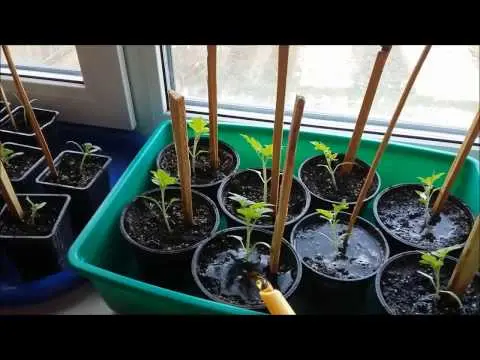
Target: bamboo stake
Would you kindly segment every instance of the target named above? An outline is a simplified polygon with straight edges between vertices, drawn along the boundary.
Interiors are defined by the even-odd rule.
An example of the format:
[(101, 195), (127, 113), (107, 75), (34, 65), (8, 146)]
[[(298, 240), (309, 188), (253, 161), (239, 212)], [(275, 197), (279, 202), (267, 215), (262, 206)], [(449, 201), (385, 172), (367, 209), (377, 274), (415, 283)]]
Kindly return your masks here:
[(186, 126), (186, 114), (184, 97), (174, 91), (169, 90), (169, 97), (171, 112), (173, 133), (177, 159), (178, 173), (180, 181), (182, 206), (183, 213), (186, 223), (193, 225), (192, 195), (191, 190), (191, 175), (188, 144)]
[(356, 202), (355, 206), (350, 219), (347, 232), (351, 234), (357, 218), (363, 205), (364, 200), (372, 183), (376, 170), (394, 129), (403, 108), (413, 85), (422, 66), (430, 50), (431, 45), (427, 45), (422, 52), (410, 76), (393, 115), (383, 139), (378, 148), (374, 159)]
[(279, 183), (280, 163), (282, 139), (283, 121), (285, 102), (286, 84), (287, 78), (288, 62), (289, 46), (280, 45), (278, 49), (278, 59), (277, 82), (276, 104), (275, 113), (275, 119), (273, 133), (273, 148), (271, 174), (271, 187), (270, 202), (273, 206), (274, 213), (276, 210), (278, 199)]
[(24, 216), (24, 212), (20, 204), (12, 185), (8, 175), (5, 169), (2, 161), (0, 161), (0, 185), (3, 197), (8, 207), (8, 208), (12, 215), (21, 220)]
[(58, 174), (54, 164), (53, 158), (50, 151), (47, 143), (44, 137), (30, 102), (29, 103), (28, 97), (17, 72), (16, 67), (11, 56), (10, 51), (7, 45), (1, 45), (7, 62), (12, 75), (17, 92), (27, 114), (28, 119), (31, 127), (34, 131), (38, 142), (41, 147), (47, 161), (48, 166), (52, 174), (57, 178)]
[(456, 157), (450, 168), (448, 173), (436, 199), (432, 208), (432, 212), (435, 214), (439, 212), (442, 208), (444, 204), (448, 197), (449, 191), (455, 180), (455, 179), (460, 171), (463, 164), (470, 151), (473, 144), (476, 138), (480, 132), (480, 109), (476, 114), (476, 115), (470, 127), (462, 145), (458, 152)]
[(303, 116), (305, 101), (303, 97), (297, 95), (296, 98), (288, 142), (288, 145), (281, 186), (280, 194), (272, 239), (270, 262), (270, 269), (271, 273), (276, 274), (278, 271), (281, 248), (282, 239), (288, 211), (288, 206), (292, 184), (295, 155), (302, 116)]
[(480, 264), (480, 216), (477, 216), (476, 220), (470, 233), (457, 264), (449, 281), (448, 288), (459, 296), (464, 293), (466, 289), (473, 279), (479, 270)]
[(0, 95), (2, 100), (5, 104), (9, 117), (15, 130), (18, 130), (15, 120), (11, 111), (10, 105), (5, 93), (2, 85), (0, 83)]
[(353, 164), (350, 164), (355, 160), (356, 155), (361, 139), (373, 102), (384, 67), (392, 46), (382, 46), (380, 51), (378, 51), (377, 55), (368, 85), (364, 97), (362, 104), (350, 142), (343, 161), (347, 163), (340, 169), (340, 174), (345, 174), (351, 171)]
[(219, 165), (218, 142), (217, 106), (217, 84), (216, 61), (216, 45), (209, 45), (207, 48), (208, 78), (208, 90), (209, 112), (209, 147), (211, 163), (212, 168), (217, 169)]

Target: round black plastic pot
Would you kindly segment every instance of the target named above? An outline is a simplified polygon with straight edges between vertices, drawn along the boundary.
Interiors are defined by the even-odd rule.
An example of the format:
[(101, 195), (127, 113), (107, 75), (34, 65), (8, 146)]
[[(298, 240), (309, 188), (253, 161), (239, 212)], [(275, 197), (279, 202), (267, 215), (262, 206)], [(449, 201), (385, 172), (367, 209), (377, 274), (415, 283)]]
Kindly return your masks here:
[[(405, 312), (400, 309), (398, 302), (392, 302), (391, 298), (387, 301), (385, 294), (386, 285), (384, 282), (387, 273), (391, 270), (397, 271), (410, 268), (425, 271), (425, 268), (421, 268), (419, 262), (421, 259), (421, 253), (418, 251), (407, 251), (393, 256), (380, 268), (375, 277), (375, 286), (377, 306), (385, 313), (391, 315), (426, 315), (420, 307), (418, 312)], [(444, 278), (449, 279), (458, 260), (451, 256), (446, 256), (441, 272), (444, 273)], [(480, 291), (480, 273), (477, 273), (472, 282), (475, 286), (477, 295)], [(420, 300), (424, 294), (411, 295), (410, 293), (409, 299)], [(397, 274), (395, 277), (395, 284), (402, 284), (402, 278)], [(434, 291), (433, 286), (430, 288), (430, 283), (428, 279), (424, 279), (428, 287), (428, 291)], [(417, 289), (412, 283), (408, 282), (408, 290)], [(399, 289), (394, 289), (395, 296), (403, 296)], [(473, 311), (478, 315), (480, 314), (480, 308), (476, 307)], [(404, 277), (412, 280), (412, 275), (408, 275)]]
[(34, 162), (28, 170), (24, 172), (21, 176), (17, 177), (10, 176), (11, 183), (14, 188), (16, 193), (32, 193), (40, 190), (40, 186), (35, 182), (35, 180), (45, 164), (45, 158), (41, 149), (42, 148), (37, 147), (9, 142), (3, 144), (5, 147), (12, 150), (16, 152), (24, 152), (28, 151), (34, 153), (38, 153), (38, 160)]
[[(58, 272), (64, 270), (67, 266), (66, 255), (69, 248), (73, 242), (74, 238), (71, 226), (71, 219), (68, 209), (71, 203), (71, 197), (68, 195), (44, 194), (33, 194), (17, 194), (18, 198), (26, 204), (23, 200), (28, 196), (34, 203), (47, 202), (46, 207), (54, 205), (60, 210), (51, 231), (48, 235), (34, 236), (21, 235), (13, 233), (5, 233), (0, 235), (0, 242), (4, 247), (6, 256), (15, 266), (20, 274), (22, 282), (33, 281)], [(5, 204), (0, 213), (0, 217), (1, 221), (10, 221), (11, 216), (9, 216), (7, 207)]]
[[(72, 198), (72, 203), (70, 208), (75, 234), (79, 234), (101, 204), (110, 191), (109, 176), (108, 171), (112, 158), (108, 156), (93, 154), (90, 157), (100, 158), (105, 160), (102, 167), (86, 186), (82, 187), (76, 187), (47, 181), (46, 178), (50, 173), (50, 169), (47, 167), (37, 176), (36, 181), (46, 192), (61, 194), (69, 194)], [(65, 154), (69, 153), (82, 155), (82, 153), (74, 151), (67, 150), (62, 152), (53, 160), (56, 167), (60, 162)]]
[[(332, 306), (332, 310), (341, 312), (345, 309), (364, 306), (369, 292), (373, 290), (372, 285), (374, 276), (383, 263), (388, 259), (390, 251), (387, 241), (380, 230), (364, 218), (358, 217), (353, 232), (357, 232), (359, 237), (355, 238), (350, 237), (347, 253), (352, 260), (356, 254), (360, 259), (369, 256), (373, 258), (367, 260), (376, 262), (371, 269), (364, 270), (352, 267), (352, 271), (356, 271), (355, 278), (340, 278), (320, 271), (307, 262), (307, 258), (313, 258), (321, 254), (327, 255), (333, 249), (329, 244), (328, 234), (324, 232), (330, 229), (327, 221), (316, 213), (312, 213), (305, 217), (294, 226), (291, 235), (290, 242), (300, 257), (304, 268), (302, 287), (309, 289), (311, 293), (315, 293)], [(340, 212), (337, 218), (340, 224), (346, 226), (350, 217), (348, 213)], [(359, 249), (367, 249), (363, 253), (358, 253)], [(360, 240), (359, 230), (362, 231)], [(318, 246), (315, 250), (314, 246)]]
[[(220, 167), (225, 166), (225, 172), (219, 171), (217, 174), (215, 179), (196, 178), (192, 171), (192, 188), (199, 191), (208, 196), (215, 202), (217, 201), (217, 192), (219, 187), (223, 180), (231, 174), (237, 171), (240, 165), (240, 158), (237, 152), (225, 142), (219, 140), (218, 143), (219, 147)], [(158, 154), (156, 162), (157, 168), (161, 168), (165, 168), (160, 166), (167, 153), (175, 153), (175, 145), (172, 143), (167, 146)], [(209, 137), (201, 137), (197, 146), (208, 149), (209, 144)], [(176, 157), (175, 160), (175, 166), (168, 172), (173, 176), (177, 176), (176, 163)], [(189, 138), (189, 147), (193, 146), (194, 138)], [(227, 154), (223, 159), (221, 155), (222, 153)]]
[[(252, 174), (252, 178), (260, 183), (261, 183), (257, 175), (250, 170), (241, 170), (231, 175), (222, 182), (217, 193), (217, 201), (222, 212), (226, 215), (228, 227), (246, 226), (246, 223), (240, 219), (237, 215), (232, 213), (227, 207), (226, 202), (229, 195), (227, 192), (230, 187), (232, 182), (239, 180), (243, 176), (247, 174)], [(304, 185), (295, 176), (293, 178), (291, 194), (295, 191), (299, 193), (302, 200), (295, 206), (296, 210), (294, 215), (287, 219), (283, 235), (285, 238), (289, 238), (292, 228), (308, 211), (310, 206), (311, 200), (310, 194)], [(273, 230), (274, 226), (274, 223), (270, 224), (258, 224), (253, 227), (256, 229)], [(267, 177), (270, 176), (271, 169), (267, 169)], [(290, 195), (290, 204), (292, 204), (293, 197)], [(289, 215), (292, 211), (291, 207), (289, 209)], [(254, 170), (262, 171), (262, 169), (256, 169)], [(270, 188), (268, 193), (270, 195)]]
[[(410, 207), (409, 203), (414, 205), (420, 208), (424, 207), (418, 201), (419, 197), (415, 192), (415, 190), (423, 191), (423, 186), (419, 184), (409, 183), (404, 184), (398, 184), (384, 189), (375, 199), (373, 203), (373, 211), (376, 222), (386, 235), (393, 254), (415, 250), (425, 250), (432, 251), (440, 248), (457, 244), (464, 244), (467, 239), (474, 222), (473, 214), (468, 206), (458, 198), (452, 195), (449, 196), (445, 206), (449, 203), (454, 204), (457, 208), (461, 209), (466, 216), (465, 223), (468, 224), (467, 228), (461, 230), (461, 234), (462, 241), (446, 243), (439, 243), (428, 240), (422, 241), (422, 243), (416, 243), (414, 239), (408, 239), (395, 232), (395, 230), (385, 222), (387, 218), (391, 221), (395, 221), (400, 220), (399, 225), (406, 228), (414, 225), (417, 220), (423, 217), (423, 210)], [(407, 192), (412, 196), (408, 198), (405, 207), (400, 209), (403, 220), (397, 215), (390, 205), (400, 206), (400, 201), (389, 199), (398, 192)], [(447, 235), (450, 231), (443, 221), (435, 224), (432, 232)], [(430, 206), (432, 206), (439, 192), (435, 192), (431, 199)], [(454, 256), (458, 255), (462, 249), (450, 253)], [(442, 209), (441, 216), (447, 216)]]
[[(236, 227), (222, 230), (218, 232), (198, 246), (191, 261), (191, 272), (196, 285), (207, 299), (252, 310), (266, 310), (265, 306), (259, 296), (249, 304), (244, 301), (239, 301), (237, 296), (226, 296), (220, 292), (215, 293), (208, 288), (212, 281), (221, 287), (217, 282), (222, 280), (224, 285), (230, 284), (227, 279), (216, 280), (208, 279), (202, 271), (205, 261), (210, 266), (220, 266), (217, 270), (226, 276), (233, 274), (237, 274), (236, 269), (246, 280), (249, 275), (244, 275), (249, 271), (261, 272), (271, 282), (273, 287), (282, 292), (283, 296), (287, 299), (293, 295), (301, 281), (302, 275), (302, 268), (300, 259), (292, 246), (283, 238), (282, 243), (278, 275), (269, 274), (269, 248), (263, 248), (268, 253), (262, 255), (265, 273), (252, 265), (238, 260), (232, 261), (241, 247), (240, 241), (229, 237), (229, 235), (241, 236), (245, 239), (246, 227)], [(261, 241), (271, 245), (273, 232), (259, 229), (253, 229), (251, 236), (251, 246)], [(225, 253), (227, 261), (215, 264), (216, 255), (222, 257)], [(229, 239), (226, 246), (224, 239)], [(237, 275), (232, 280), (237, 282)], [(252, 280), (251, 289), (255, 286)], [(253, 292), (259, 291), (255, 288)]]
[[(194, 208), (197, 203), (207, 204), (214, 216), (214, 225), (209, 234), (202, 239), (190, 246), (180, 249), (165, 250), (161, 249), (153, 249), (141, 244), (129, 235), (125, 226), (125, 216), (135, 200), (133, 201), (124, 208), (120, 219), (120, 228), (122, 235), (127, 241), (134, 253), (139, 273), (143, 280), (161, 285), (173, 289), (182, 290), (193, 285), (193, 281), (190, 273), (190, 263), (195, 250), (203, 240), (208, 238), (217, 231), (220, 224), (220, 217), (218, 209), (213, 201), (208, 196), (192, 189), (192, 201)], [(168, 187), (165, 192), (168, 198), (168, 192), (175, 191), (175, 197), (180, 198), (180, 187)], [(159, 191), (159, 189), (154, 189), (141, 194), (148, 196)]]
[[(299, 180), (305, 187), (311, 195), (312, 199), (311, 204), (311, 210), (313, 211), (318, 208), (327, 209), (331, 209), (334, 203), (335, 204), (341, 203), (342, 199), (336, 200), (332, 200), (320, 194), (313, 191), (307, 186), (305, 177), (304, 170), (309, 164), (317, 162), (319, 159), (323, 159), (325, 157), (322, 155), (316, 155), (305, 160), (300, 166), (298, 172), (298, 176)], [(372, 194), (366, 197), (364, 201), (364, 205), (365, 205), (376, 196), (379, 191), (381, 187), (381, 179), (377, 170), (375, 173), (374, 184), (376, 184), (375, 189)], [(367, 163), (359, 159), (355, 159), (355, 162), (362, 167), (366, 169), (366, 175), (370, 167)], [(351, 212), (356, 204), (356, 200), (347, 202), (349, 206), (347, 211)], [(342, 160), (345, 154), (338, 154), (339, 164)], [(341, 166), (336, 173), (338, 177), (341, 170)]]
[[(59, 115), (58, 111), (51, 110), (40, 108), (32, 107), (43, 134), (49, 146), (50, 150), (54, 156), (57, 154), (58, 145), (58, 131), (56, 119)], [(33, 146), (38, 146), (38, 142), (35, 134), (33, 130), (27, 132), (17, 131), (11, 126), (11, 120), (7, 113), (3, 113), (3, 117), (0, 121), (0, 141), (5, 142), (13, 142)], [(11, 111), (17, 123), (24, 123), (23, 106), (20, 106)]]

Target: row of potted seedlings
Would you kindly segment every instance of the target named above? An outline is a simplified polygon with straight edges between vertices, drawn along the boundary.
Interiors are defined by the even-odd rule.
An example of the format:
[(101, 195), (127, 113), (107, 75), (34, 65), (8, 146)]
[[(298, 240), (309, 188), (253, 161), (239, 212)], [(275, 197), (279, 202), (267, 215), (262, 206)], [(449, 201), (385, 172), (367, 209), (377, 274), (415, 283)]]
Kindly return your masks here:
[[(355, 157), (363, 125), (359, 121), (346, 154), (335, 154), (327, 144), (316, 141), (311, 144), (320, 154), (304, 161), (299, 170), (298, 178), (292, 176), (299, 123), (303, 112), (303, 100), (296, 102), (283, 173), (278, 175), (281, 188), (272, 190), (273, 174), (270, 162), (280, 156), (274, 152), (277, 131), (274, 127), (273, 144), (262, 144), (249, 134), (239, 134), (259, 158), (258, 168), (239, 170), (240, 158), (234, 148), (221, 141), (215, 143), (217, 128), (210, 114), (210, 125), (200, 117), (187, 122), (194, 136), (187, 139), (184, 99), (176, 93), (170, 93), (174, 142), (159, 152), (155, 168), (150, 172), (154, 189), (141, 194), (125, 207), (120, 218), (120, 227), (124, 237), (132, 247), (144, 279), (174, 289), (202, 295), (215, 301), (253, 309), (266, 309), (261, 296), (262, 283), (269, 283), (290, 299), (300, 285), (334, 300), (363, 298), (375, 279), (377, 298), (383, 309), (392, 314), (478, 313), (480, 302), (478, 267), (480, 258), (476, 249), (476, 265), (461, 260), (454, 269), (468, 280), (463, 287), (456, 283), (444, 286), (444, 271), (454, 267), (457, 259), (445, 257), (448, 252), (462, 248), (468, 237), (474, 238), (473, 216), (469, 208), (453, 195), (448, 193), (442, 205), (432, 212), (432, 204), (440, 192), (433, 185), (443, 174), (420, 178), (421, 183), (390, 187), (378, 195), (381, 184), (380, 176), (376, 169), (410, 90), (429, 49), (427, 46), (412, 74), (371, 166)], [(363, 206), (373, 198), (377, 226), (358, 215)], [(399, 244), (425, 251), (405, 252), (390, 257), (390, 253), (403, 251)], [(219, 230), (222, 214), (227, 220), (226, 228)], [(314, 304), (318, 300), (311, 298), (306, 301)], [(273, 193), (278, 200), (272, 204)], [(215, 167), (215, 152), (219, 158)], [(444, 260), (447, 265), (440, 273)]]
[(98, 154), (100, 147), (89, 143), (79, 144), (73, 141), (66, 142), (78, 151), (67, 150), (60, 152), (54, 160), (50, 149), (59, 150), (56, 127), (57, 111), (38, 108), (33, 108), (20, 81), (7, 46), (1, 45), (12, 73), (21, 104), (12, 111), (2, 87), (2, 105), (6, 105), (3, 118), (0, 122), (0, 160), (2, 195), (4, 203), (0, 212), (0, 260), (4, 269), (6, 262), (16, 269), (17, 283), (34, 281), (61, 271), (67, 266), (66, 254), (70, 245), (109, 192), (108, 169), (111, 157)]

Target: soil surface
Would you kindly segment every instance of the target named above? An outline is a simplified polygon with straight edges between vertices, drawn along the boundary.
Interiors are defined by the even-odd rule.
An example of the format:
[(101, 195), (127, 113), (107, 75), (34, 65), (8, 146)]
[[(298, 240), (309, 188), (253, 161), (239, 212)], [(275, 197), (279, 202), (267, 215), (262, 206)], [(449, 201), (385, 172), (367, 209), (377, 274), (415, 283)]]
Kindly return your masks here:
[[(461, 308), (455, 300), (448, 294), (441, 294), (439, 299), (434, 296), (434, 287), (430, 280), (416, 272), (419, 270), (433, 277), (433, 272), (430, 267), (418, 263), (420, 256), (409, 255), (390, 264), (383, 273), (380, 284), (384, 299), (388, 305), (396, 314), (403, 315), (428, 315), (461, 314), (476, 315), (480, 314), (480, 280), (477, 276), (468, 287), (465, 293), (460, 298), (463, 304)], [(446, 259), (443, 267), (440, 273), (440, 281), (442, 290), (445, 290), (455, 265), (453, 261)]]
[[(372, 230), (362, 227), (360, 221), (357, 222), (349, 239), (345, 250), (337, 249), (332, 240), (334, 232), (329, 222), (319, 216), (315, 215), (302, 222), (302, 225), (298, 227), (295, 233), (295, 247), (301, 259), (315, 271), (338, 279), (352, 280), (367, 277), (374, 274), (383, 263), (386, 257), (386, 253), (379, 237), (372, 234)], [(348, 229), (348, 219), (346, 216), (338, 219), (340, 220), (335, 229), (339, 237)]]
[[(197, 156), (195, 162), (195, 171), (191, 172), (192, 178), (191, 180), (194, 185), (208, 184), (220, 181), (232, 173), (235, 169), (237, 165), (237, 161), (236, 157), (232, 151), (219, 140), (219, 167), (216, 171), (211, 167), (209, 149), (209, 138), (201, 138), (197, 146), (197, 153), (200, 151), (207, 151), (198, 155)], [(177, 162), (175, 146), (172, 144), (164, 150), (157, 161), (157, 167), (166, 171), (172, 176), (177, 176)], [(193, 151), (193, 139), (189, 139), (189, 143), (190, 151)]]
[[(24, 113), (23, 107), (18, 110), (12, 113), (17, 126), (17, 129), (14, 128), (9, 117), (0, 125), (0, 130), (6, 130), (25, 133), (32, 134), (34, 132), (29, 123), (28, 119)], [(34, 109), (35, 116), (40, 126), (41, 127), (53, 119), (54, 113), (44, 110)], [(6, 115), (6, 113), (2, 115)]]
[[(352, 165), (352, 169), (349, 174), (341, 175), (342, 166), (341, 165), (335, 173), (335, 178), (338, 188), (336, 189), (329, 172), (325, 167), (317, 165), (326, 165), (326, 161), (324, 155), (319, 155), (308, 160), (303, 166), (300, 174), (300, 178), (311, 192), (321, 198), (331, 201), (336, 201), (341, 202), (343, 198), (348, 202), (355, 202), (360, 192), (369, 170), (369, 166), (363, 162), (356, 160), (356, 165)], [(367, 197), (373, 195), (378, 186), (378, 177), (375, 176), (371, 187), (369, 190)], [(338, 154), (338, 161), (331, 164), (333, 169), (344, 160), (344, 154)]]
[[(419, 197), (414, 190), (423, 190), (422, 185), (413, 185), (402, 186), (385, 193), (379, 201), (377, 209), (380, 220), (391, 232), (406, 242), (414, 246), (427, 250), (434, 250), (452, 245), (464, 243), (467, 239), (471, 229), (473, 221), (464, 206), (463, 206), (451, 196), (447, 200), (441, 212), (437, 215), (432, 216), (426, 227), (425, 224), (425, 206), (419, 202)], [(429, 206), (433, 206), (436, 197), (439, 192), (434, 192)]]
[(32, 195), (28, 198), (35, 203), (48, 202), (45, 206), (37, 211), (33, 224), (28, 222), (31, 218), (31, 212), (29, 204), (24, 196), (19, 196), (19, 200), (25, 214), (24, 221), (17, 220), (8, 210), (4, 211), (0, 219), (0, 234), (10, 236), (45, 236), (50, 234), (65, 203), (65, 198), (49, 197), (45, 197)]
[(16, 152), (23, 152), (23, 155), (16, 156), (10, 160), (9, 160), (8, 164), (4, 164), (5, 168), (11, 180), (15, 180), (21, 178), (43, 155), (42, 151), (15, 145), (6, 142), (5, 147)]
[[(171, 234), (168, 230), (161, 212), (157, 205), (152, 201), (142, 198), (137, 198), (129, 207), (125, 214), (124, 220), (124, 226), (126, 231), (133, 240), (139, 244), (154, 250), (169, 251), (187, 248), (209, 237), (214, 228), (216, 220), (214, 209), (209, 202), (196, 194), (192, 193), (193, 215), (194, 226), (190, 226), (185, 223), (180, 200), (173, 202), (167, 211), (168, 219), (172, 231)], [(165, 195), (165, 202), (167, 205), (172, 198), (180, 199), (180, 191), (177, 189), (167, 189)], [(158, 191), (153, 193), (144, 195), (154, 198), (161, 203), (161, 193)]]
[[(229, 192), (241, 195), (252, 201), (257, 202), (263, 201), (263, 183), (258, 174), (252, 171), (243, 171), (233, 176), (224, 187), (222, 197), (223, 195), (223, 202), (228, 212), (238, 218), (237, 209), (240, 207), (238, 203), (228, 198), (230, 196)], [(287, 222), (292, 220), (299, 216), (306, 206), (306, 194), (304, 189), (295, 178), (293, 180), (288, 209)], [(274, 220), (270, 215), (267, 217), (257, 220), (256, 225), (274, 225)], [(267, 178), (269, 178), (271, 174), (271, 169), (267, 169)], [(268, 200), (270, 197), (270, 181), (268, 184)], [(262, 171), (262, 168), (254, 170)], [(282, 177), (280, 175), (280, 182)]]
[(101, 169), (108, 159), (103, 157), (98, 157), (93, 155), (87, 156), (87, 157), (84, 163), (82, 171), (80, 171), (80, 167), (83, 155), (75, 153), (64, 153), (56, 166), (58, 174), (58, 179), (52, 173), (48, 172), (48, 174), (40, 180), (47, 182), (54, 183), (76, 187), (83, 187), (87, 186)]
[[(245, 252), (239, 241), (227, 235), (235, 235), (245, 237), (245, 231), (234, 230), (227, 233), (218, 235), (203, 248), (199, 258), (197, 273), (202, 284), (213, 296), (222, 301), (241, 306), (259, 306), (263, 305), (252, 273), (259, 273), (269, 280), (273, 287), (278, 289), (284, 294), (289, 291), (295, 281), (297, 270), (296, 262), (293, 253), (283, 246), (281, 253), (280, 268), (276, 276), (270, 275), (269, 268), (270, 249), (264, 245), (259, 245), (254, 248), (247, 262)], [(252, 243), (261, 241), (270, 244), (271, 236), (253, 230), (252, 237)]]

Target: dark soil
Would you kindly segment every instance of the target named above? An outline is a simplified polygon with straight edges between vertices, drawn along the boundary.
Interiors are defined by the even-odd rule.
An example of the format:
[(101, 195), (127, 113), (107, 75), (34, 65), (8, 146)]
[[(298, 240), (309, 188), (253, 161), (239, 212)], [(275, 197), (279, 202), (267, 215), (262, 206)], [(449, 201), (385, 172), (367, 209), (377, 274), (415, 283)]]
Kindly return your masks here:
[[(228, 212), (238, 218), (237, 213), (239, 206), (238, 202), (229, 199), (230, 192), (241, 195), (252, 201), (257, 202), (263, 201), (263, 183), (257, 173), (248, 170), (237, 173), (233, 176), (224, 187), (222, 195), (224, 204)], [(306, 197), (305, 190), (295, 178), (293, 180), (288, 209), (287, 222), (292, 220), (299, 216), (306, 206)], [(260, 219), (256, 223), (256, 225), (274, 225), (274, 219), (270, 216)], [(271, 169), (267, 169), (267, 178), (269, 178), (271, 174)], [(268, 184), (268, 198), (270, 198), (270, 181)], [(262, 171), (262, 168), (254, 170)]]
[[(303, 261), (315, 271), (338, 279), (346, 279), (350, 280), (364, 278), (374, 274), (378, 268), (382, 265), (386, 257), (386, 253), (379, 237), (372, 234), (372, 230), (362, 227), (362, 223), (359, 220), (354, 227), (352, 234), (349, 238), (345, 251), (338, 251), (330, 239), (333, 238), (333, 231), (329, 222), (319, 216), (315, 215), (308, 218), (298, 226), (294, 236), (295, 246), (296, 250)], [(348, 217), (340, 214), (336, 230), (339, 236), (343, 234), (347, 230), (348, 224)]]
[[(447, 294), (441, 294), (440, 300), (431, 295), (434, 293), (433, 284), (425, 277), (416, 272), (419, 270), (433, 276), (433, 272), (428, 266), (417, 263), (420, 259), (420, 255), (408, 255), (390, 263), (383, 273), (380, 284), (382, 293), (385, 300), (388, 305), (396, 314), (403, 315), (433, 315), (454, 314), (477, 315), (480, 313), (480, 280), (477, 276), (468, 287), (464, 295), (460, 297), (464, 307), (459, 308), (459, 306), (451, 296)], [(445, 264), (440, 272), (441, 286), (442, 290), (445, 290), (455, 265), (452, 260), (446, 259)]]
[[(414, 246), (427, 250), (434, 250), (452, 245), (464, 243), (467, 239), (472, 226), (473, 220), (463, 205), (452, 196), (448, 198), (440, 214), (431, 217), (429, 225), (425, 228), (425, 207), (419, 201), (419, 197), (414, 190), (424, 190), (421, 185), (412, 184), (393, 189), (384, 194), (379, 201), (377, 209), (380, 220), (391, 232), (406, 242)], [(433, 205), (438, 192), (434, 192), (430, 204)]]
[[(192, 170), (192, 184), (196, 185), (209, 184), (220, 181), (232, 173), (235, 169), (237, 165), (237, 160), (234, 154), (226, 145), (219, 141), (219, 167), (216, 171), (211, 167), (209, 149), (209, 138), (202, 137), (197, 146), (197, 153), (202, 150), (207, 152), (197, 155), (195, 163), (195, 171)], [(167, 171), (172, 176), (177, 176), (177, 162), (175, 145), (170, 145), (162, 152), (157, 160), (157, 167)], [(193, 139), (189, 139), (190, 152), (193, 150)]]
[(24, 221), (20, 221), (7, 210), (5, 210), (0, 218), (0, 234), (8, 236), (45, 236), (50, 234), (56, 222), (65, 203), (65, 198), (47, 197), (32, 195), (28, 197), (35, 203), (47, 202), (47, 204), (42, 208), (38, 210), (33, 224), (28, 223), (28, 221), (31, 217), (30, 205), (29, 204), (24, 196), (19, 196), (19, 201), (25, 213)]
[[(211, 205), (204, 199), (196, 194), (192, 193), (193, 213), (193, 219), (194, 225), (190, 226), (185, 223), (180, 200), (173, 203), (167, 210), (168, 219), (172, 232), (170, 234), (165, 224), (163, 216), (159, 208), (151, 201), (141, 198), (137, 198), (129, 207), (125, 214), (123, 222), (126, 231), (131, 238), (139, 244), (154, 250), (169, 251), (187, 248), (209, 237), (215, 226), (216, 219), (215, 212)], [(167, 189), (165, 195), (166, 204), (168, 204), (171, 198), (176, 198), (180, 199), (180, 191), (177, 189)], [(145, 195), (153, 198), (161, 202), (161, 194), (159, 190)]]
[[(34, 132), (29, 123), (28, 119), (29, 118), (25, 119), (23, 107), (12, 113), (17, 126), (17, 131), (13, 126), (9, 117), (0, 125), (0, 130), (6, 130), (25, 133), (33, 134)], [(54, 113), (44, 110), (37, 109), (33, 109), (37, 120), (40, 126), (41, 127), (53, 119)]]
[(43, 155), (42, 151), (30, 148), (15, 145), (10, 143), (6, 143), (5, 147), (16, 152), (23, 152), (23, 155), (16, 156), (10, 160), (9, 160), (8, 164), (4, 164), (8, 175), (13, 180), (21, 178)]
[[(245, 252), (239, 241), (227, 236), (234, 235), (245, 237), (245, 230), (235, 230), (218, 235), (203, 248), (197, 264), (197, 274), (204, 287), (219, 300), (235, 305), (248, 306), (263, 306), (262, 301), (252, 273), (259, 273), (269, 280), (273, 287), (280, 290), (283, 294), (287, 293), (294, 283), (297, 273), (296, 261), (292, 252), (283, 247), (281, 255), (279, 272), (275, 276), (269, 273), (269, 260), (270, 249), (262, 244), (255, 248), (250, 256), (250, 261), (246, 261)], [(261, 232), (253, 231), (252, 238), (253, 243), (261, 241), (271, 244), (271, 236)]]
[[(352, 165), (352, 169), (349, 174), (341, 175), (342, 166), (335, 173), (335, 177), (338, 188), (338, 191), (334, 185), (330, 174), (326, 168), (318, 165), (326, 165), (326, 161), (324, 155), (319, 155), (307, 160), (303, 166), (300, 174), (300, 178), (309, 190), (314, 194), (321, 198), (331, 201), (341, 202), (343, 198), (348, 202), (355, 202), (357, 199), (369, 170), (369, 166), (362, 161), (356, 160), (356, 165)], [(373, 195), (378, 186), (378, 177), (375, 176), (371, 187), (368, 192), (367, 197)], [(338, 161), (331, 164), (333, 169), (344, 160), (344, 154), (338, 154)]]
[(104, 157), (100, 157), (93, 155), (88, 156), (84, 163), (83, 170), (80, 172), (80, 166), (83, 154), (78, 153), (70, 153), (68, 152), (63, 154), (60, 160), (56, 165), (56, 167), (58, 174), (58, 179), (50, 171), (41, 181), (77, 187), (83, 187), (87, 186), (101, 169), (108, 159)]

